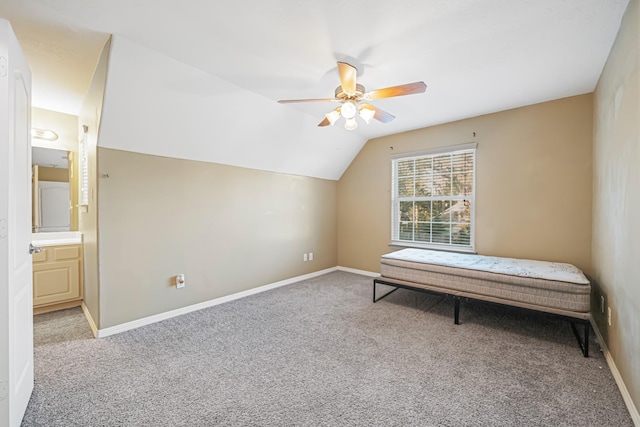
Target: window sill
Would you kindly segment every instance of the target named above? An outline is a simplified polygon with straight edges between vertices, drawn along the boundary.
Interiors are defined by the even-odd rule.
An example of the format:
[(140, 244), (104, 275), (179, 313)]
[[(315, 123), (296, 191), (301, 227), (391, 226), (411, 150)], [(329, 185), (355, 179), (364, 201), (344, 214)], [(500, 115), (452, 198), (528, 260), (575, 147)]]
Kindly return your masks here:
[(472, 248), (456, 247), (445, 245), (436, 245), (422, 244), (415, 242), (411, 242), (393, 241), (389, 243), (389, 247), (408, 248), (427, 249), (448, 252), (463, 253), (474, 254), (478, 253)]

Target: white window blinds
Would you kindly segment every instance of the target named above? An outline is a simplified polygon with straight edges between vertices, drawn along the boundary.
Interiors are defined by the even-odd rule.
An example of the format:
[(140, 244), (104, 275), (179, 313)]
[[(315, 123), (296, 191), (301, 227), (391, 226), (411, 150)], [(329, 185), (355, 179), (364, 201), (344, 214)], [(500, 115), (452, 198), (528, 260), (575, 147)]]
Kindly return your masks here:
[(80, 205), (85, 205), (85, 206), (89, 204), (89, 172), (88, 149), (87, 135), (86, 131), (81, 134), (81, 138), (79, 146), (80, 162), (80, 175), (79, 179), (80, 189)]
[(410, 246), (438, 248), (454, 247), (458, 250), (473, 250), (474, 246), (473, 234), (475, 175), (475, 143), (444, 149), (398, 156), (392, 159), (392, 243)]

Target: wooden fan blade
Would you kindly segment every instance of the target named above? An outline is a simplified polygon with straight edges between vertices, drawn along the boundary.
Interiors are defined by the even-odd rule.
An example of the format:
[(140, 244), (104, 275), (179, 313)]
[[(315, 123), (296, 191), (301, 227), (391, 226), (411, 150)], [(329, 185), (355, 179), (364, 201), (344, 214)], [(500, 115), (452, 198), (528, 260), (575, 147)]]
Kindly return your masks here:
[(373, 110), (375, 113), (373, 117), (377, 120), (383, 123), (387, 123), (395, 119), (395, 116), (381, 109), (370, 104), (362, 104), (361, 107), (369, 110)]
[(345, 93), (350, 96), (355, 95), (356, 91), (356, 81), (357, 69), (351, 65), (342, 61), (337, 63), (342, 88)]
[(362, 98), (369, 100), (373, 100), (392, 97), (421, 93), (425, 92), (427, 86), (423, 81), (407, 84), (375, 90), (366, 93)]
[(318, 127), (330, 126), (330, 121), (325, 116), (325, 119), (321, 121), (318, 125)]
[(291, 103), (315, 102), (325, 102), (340, 101), (339, 99), (333, 98), (323, 98), (319, 99), (306, 99), (286, 100), (278, 100), (277, 102), (282, 104)]

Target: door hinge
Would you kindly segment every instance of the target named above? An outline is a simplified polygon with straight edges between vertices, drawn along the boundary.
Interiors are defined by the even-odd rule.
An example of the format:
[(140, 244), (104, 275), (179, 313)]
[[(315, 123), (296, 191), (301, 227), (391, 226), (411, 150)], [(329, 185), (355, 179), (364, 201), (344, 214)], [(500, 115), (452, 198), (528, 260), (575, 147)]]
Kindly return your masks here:
[(0, 56), (0, 76), (2, 77), (6, 77), (7, 75), (7, 58), (3, 56)]

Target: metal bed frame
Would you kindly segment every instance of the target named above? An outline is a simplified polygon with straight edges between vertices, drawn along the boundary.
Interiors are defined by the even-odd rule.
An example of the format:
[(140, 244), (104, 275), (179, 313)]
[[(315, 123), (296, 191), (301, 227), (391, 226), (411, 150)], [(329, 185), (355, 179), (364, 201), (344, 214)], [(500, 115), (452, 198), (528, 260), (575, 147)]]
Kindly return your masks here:
[[(475, 298), (466, 294), (462, 296), (444, 291), (439, 291), (402, 284), (397, 283), (380, 278), (373, 279), (373, 303), (377, 302), (401, 288), (425, 293), (443, 295), (447, 297), (452, 296), (454, 300), (454, 324), (459, 325), (460, 301), (462, 298), (475, 300), (497, 305), (508, 306), (514, 307), (513, 305), (492, 301), (488, 301), (481, 298)], [(530, 308), (518, 307), (517, 308), (533, 312), (540, 313), (569, 321), (574, 335), (576, 339), (584, 357), (588, 357), (589, 349), (589, 342), (590, 322), (586, 319), (580, 319), (573, 317), (555, 313), (551, 313)], [(378, 297), (376, 297), (376, 286), (380, 284), (396, 288)], [(580, 335), (576, 324), (582, 325), (583, 329), (583, 336)]]

